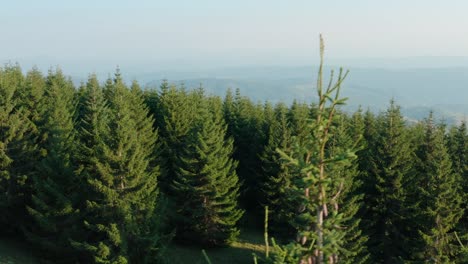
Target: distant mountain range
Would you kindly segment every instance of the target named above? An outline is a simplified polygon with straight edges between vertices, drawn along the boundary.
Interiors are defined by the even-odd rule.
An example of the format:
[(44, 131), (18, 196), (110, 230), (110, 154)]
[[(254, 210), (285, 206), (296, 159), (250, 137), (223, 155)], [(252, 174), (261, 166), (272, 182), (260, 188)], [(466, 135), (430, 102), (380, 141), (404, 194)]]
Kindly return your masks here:
[[(368, 108), (376, 112), (384, 110), (393, 97), (401, 107), (406, 117), (411, 120), (419, 120), (427, 116), (432, 109), (437, 117), (449, 123), (459, 122), (468, 118), (468, 57), (452, 56), (423, 56), (417, 57), (387, 58), (326, 58), (328, 65), (345, 65), (350, 71), (348, 78), (344, 83), (343, 94), (349, 98), (346, 109), (353, 110), (360, 106), (364, 109)], [(315, 97), (315, 85), (317, 66), (291, 66), (295, 63), (279, 66), (226, 66), (236, 64), (232, 61), (222, 61), (217, 65), (209, 62), (184, 60), (170, 61), (155, 61), (149, 60), (121, 61), (117, 58), (112, 60), (60, 60), (44, 57), (22, 58), (19, 62), (24, 69), (29, 69), (35, 65), (44, 72), (52, 65), (61, 65), (65, 73), (69, 73), (76, 84), (86, 80), (89, 67), (103, 80), (111, 76), (116, 65), (121, 65), (123, 76), (126, 81), (136, 80), (145, 87), (158, 86), (164, 78), (173, 83), (184, 83), (188, 89), (202, 85), (209, 92), (223, 97), (228, 88), (239, 88), (241, 92), (256, 101), (268, 100), (272, 102), (282, 101), (289, 103), (295, 99), (310, 103)], [(0, 59), (0, 64), (15, 62), (7, 59)], [(329, 67), (324, 71), (329, 73)], [(257, 62), (249, 61), (252, 65)]]
[[(348, 77), (343, 86), (343, 95), (350, 98), (345, 110), (355, 110), (360, 106), (364, 109), (368, 108), (376, 112), (384, 110), (392, 98), (400, 105), (405, 116), (410, 120), (419, 120), (427, 116), (430, 110), (434, 111), (436, 117), (448, 123), (457, 123), (468, 118), (468, 67), (452, 67), (450, 68), (410, 68), (406, 69), (360, 68), (351, 68)], [(242, 94), (250, 97), (255, 101), (269, 101), (274, 102), (283, 101), (290, 104), (294, 99), (305, 102), (312, 102), (315, 97), (315, 85), (317, 67), (251, 67), (249, 68), (222, 69), (205, 72), (197, 72), (173, 73), (165, 75), (160, 73), (141, 75), (135, 78), (148, 87), (158, 87), (164, 79), (168, 79), (170, 83), (183, 84), (189, 89), (198, 87), (202, 85), (208, 93), (224, 96), (228, 88), (234, 89), (239, 88)], [(330, 72), (329, 67), (324, 72)]]

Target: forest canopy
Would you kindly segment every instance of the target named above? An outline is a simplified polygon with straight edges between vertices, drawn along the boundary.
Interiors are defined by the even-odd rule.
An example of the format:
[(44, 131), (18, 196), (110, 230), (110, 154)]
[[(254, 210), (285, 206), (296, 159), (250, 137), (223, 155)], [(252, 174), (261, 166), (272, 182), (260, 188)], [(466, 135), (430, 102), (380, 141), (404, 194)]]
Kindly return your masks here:
[(385, 112), (375, 113), (368, 111), (345, 112), (339, 107), (347, 101), (339, 93), (347, 72), (339, 70), (330, 81), (325, 80), (320, 65), (317, 86), (318, 102), (308, 103), (296, 101), (289, 105), (254, 102), (239, 91), (229, 89), (224, 98), (206, 93), (202, 86), (191, 89), (163, 82), (160, 87), (142, 89), (136, 81), (127, 84), (117, 69), (113, 77), (101, 83), (94, 74), (77, 87), (60, 69), (51, 69), (46, 75), (34, 68), (26, 73), (17, 65), (6, 65), (0, 69), (0, 218), (2, 235), (19, 237), (30, 245), (41, 259), (59, 263), (172, 263), (164, 253), (169, 244), (198, 245), (206, 248), (227, 246), (235, 242), (246, 225), (263, 232), (264, 208), (268, 207), (268, 235), (275, 238), (269, 255), (257, 260), (266, 263), (464, 263), (468, 262), (467, 243), (468, 134), (465, 122), (451, 126), (436, 122), (431, 112), (418, 123), (407, 123), (393, 99)]

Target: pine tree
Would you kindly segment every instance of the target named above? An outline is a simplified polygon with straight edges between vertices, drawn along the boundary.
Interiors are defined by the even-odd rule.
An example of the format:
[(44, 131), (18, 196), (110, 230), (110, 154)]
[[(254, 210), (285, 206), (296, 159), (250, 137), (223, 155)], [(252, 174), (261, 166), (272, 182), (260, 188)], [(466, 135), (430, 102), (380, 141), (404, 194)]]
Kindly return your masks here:
[[(376, 197), (378, 196), (378, 192), (375, 187), (377, 183), (377, 179), (372, 174), (374, 163), (373, 164), (374, 159), (378, 158), (377, 151), (378, 142), (377, 144), (378, 135), (377, 126), (381, 123), (369, 109), (364, 113), (363, 122), (364, 123), (362, 148), (357, 151), (359, 176), (358, 177), (361, 185), (358, 189), (358, 193), (364, 194), (363, 199), (364, 203), (361, 207), (358, 213), (358, 217), (362, 219), (360, 224), (360, 228), (363, 232), (364, 236), (371, 238), (374, 234), (375, 229), (373, 219), (369, 218), (369, 215), (375, 207)], [(365, 246), (369, 246), (373, 241), (368, 240)]]
[[(103, 154), (106, 136), (110, 135), (109, 121), (110, 123), (110, 111), (104, 98), (103, 92), (95, 75), (91, 75), (86, 85), (80, 89), (78, 124), (78, 152), (76, 160), (80, 165), (77, 172), (83, 180), (80, 190), (84, 196), (80, 204), (81, 212), (80, 219), (83, 232), (81, 237), (72, 240), (72, 244), (81, 254), (80, 261), (91, 263), (104, 263), (114, 261), (118, 262), (120, 252), (112, 246), (118, 247), (117, 236), (112, 228), (112, 226), (115, 230), (115, 224), (111, 222), (110, 211), (107, 215), (102, 212), (104, 203), (98, 204), (95, 200), (102, 199), (100, 195), (104, 188), (98, 185), (103, 183), (98, 181), (102, 179), (100, 173), (105, 165), (101, 163), (103, 159)], [(105, 175), (110, 177), (105, 180), (112, 182), (112, 175)]]
[(266, 101), (263, 106), (263, 112), (262, 129), (262, 133), (264, 141), (263, 145), (263, 149), (265, 148), (269, 140), (269, 134), (272, 123), (274, 123), (276, 118), (275, 109), (276, 108), (277, 108), (279, 104), (282, 104), (287, 110), (287, 106), (282, 103), (277, 103), (274, 107), (270, 102)]
[(78, 123), (83, 119), (86, 105), (87, 95), (89, 83), (90, 79), (94, 79), (98, 87), (99, 85), (96, 75), (94, 74), (90, 75), (88, 79), (88, 83), (81, 82), (75, 94), (74, 101), (76, 105), (74, 120)]
[(237, 207), (240, 185), (235, 171), (237, 164), (232, 158), (233, 148), (233, 139), (225, 137), (227, 128), (223, 118), (221, 101), (217, 98), (209, 98), (199, 102), (199, 108), (197, 112), (201, 117), (190, 132), (186, 147), (179, 154), (179, 158), (177, 163), (176, 176), (172, 184), (172, 192), (175, 196), (177, 215), (177, 236), (180, 242), (195, 242), (205, 245), (224, 245), (233, 242), (239, 233), (236, 224), (244, 212)]
[(440, 263), (450, 263), (457, 250), (457, 243), (453, 233), (457, 224), (463, 213), (461, 206), (462, 199), (458, 182), (458, 175), (452, 171), (452, 164), (446, 147), (444, 143), (444, 126), (435, 126), (431, 112), (429, 117), (425, 122), (425, 137), (417, 152), (419, 161), (417, 190), (419, 195), (419, 213), (421, 217), (419, 220), (419, 230), (422, 237), (422, 246), (423, 260), (427, 262)]
[(168, 91), (170, 86), (167, 80), (163, 80), (163, 81), (160, 86), (161, 87), (153, 87), (144, 90), (143, 95), (145, 102), (149, 109), (151, 114), (156, 118), (155, 123), (155, 129), (159, 128), (164, 126), (164, 116), (163, 109), (161, 106), (161, 102), (158, 89), (159, 88), (161, 96), (162, 95), (167, 94)]
[(348, 218), (340, 208), (342, 197), (343, 188), (350, 188), (346, 184), (346, 179), (337, 174), (330, 174), (337, 166), (350, 167), (355, 156), (352, 149), (338, 150), (331, 152), (325, 149), (335, 128), (336, 115), (336, 107), (344, 103), (346, 99), (342, 99), (339, 94), (341, 85), (347, 74), (341, 70), (336, 81), (331, 80), (328, 86), (324, 90), (322, 77), (323, 65), (323, 40), (320, 38), (320, 48), (321, 62), (318, 75), (317, 88), (319, 103), (317, 108), (316, 119), (308, 124), (311, 133), (306, 136), (303, 142), (294, 141), (291, 153), (280, 152), (284, 160), (288, 162), (292, 169), (298, 176), (290, 192), (300, 204), (294, 224), (298, 231), (297, 240), (284, 247), (277, 247), (275, 261), (279, 263), (337, 263), (343, 256), (345, 250), (343, 246), (346, 233), (344, 226)]
[(34, 144), (35, 128), (30, 119), (31, 116), (29, 107), (25, 106), (19, 95), (26, 85), (19, 65), (12, 66), (8, 65), (3, 69), (0, 68), (0, 209), (3, 213), (0, 217), (0, 223), (5, 227), (3, 231), (18, 231), (28, 220), (26, 210), (26, 206), (29, 202), (31, 190), (31, 167), (35, 151)]
[(21, 103), (21, 106), (29, 110), (30, 118), (32, 122), (37, 123), (41, 118), (44, 106), (41, 109), (41, 100), (43, 96), (45, 91), (46, 81), (41, 73), (35, 66), (32, 70), (28, 71), (25, 77), (24, 85), (19, 86), (16, 95)]
[(269, 207), (270, 215), (270, 220), (269, 225), (274, 235), (285, 238), (292, 237), (295, 231), (290, 223), (293, 219), (296, 208), (293, 201), (288, 200), (288, 191), (292, 183), (292, 175), (288, 167), (282, 160), (277, 150), (279, 148), (288, 153), (292, 142), (291, 133), (287, 116), (288, 112), (288, 108), (283, 104), (276, 104), (274, 111), (274, 119), (270, 121), (270, 125), (268, 133), (268, 142), (261, 156), (262, 166), (262, 183), (261, 188), (264, 198), (261, 200), (264, 205)]
[(467, 126), (466, 122), (462, 122), (458, 127), (454, 126), (450, 129), (447, 138), (447, 145), (449, 153), (451, 156), (454, 171), (460, 175), (464, 184), (465, 192), (467, 191), (467, 183), (466, 179), (468, 179), (468, 133)]
[(291, 128), (292, 132), (292, 136), (296, 137), (299, 142), (303, 142), (307, 136), (311, 133), (309, 125), (311, 120), (313, 120), (317, 116), (312, 117), (312, 113), (313, 109), (308, 107), (308, 105), (304, 103), (300, 103), (294, 100), (291, 106), (289, 113), (289, 121)]
[[(80, 113), (78, 122), (79, 142), (79, 155), (77, 160), (81, 166), (78, 171), (85, 182), (81, 187), (86, 196), (82, 205), (82, 221), (84, 233), (80, 239), (73, 240), (72, 245), (81, 252), (83, 262), (96, 263), (127, 263), (127, 251), (124, 245), (126, 241), (122, 229), (116, 222), (125, 217), (125, 213), (117, 214), (118, 206), (114, 204), (118, 198), (114, 185), (116, 175), (110, 169), (110, 153), (106, 153), (106, 148), (109, 143), (111, 119), (111, 111), (97, 80), (96, 75), (91, 75), (86, 85), (81, 90), (81, 95), (79, 107)], [(106, 91), (109, 96), (115, 95), (112, 81), (107, 80)]]
[(260, 207), (258, 202), (262, 196), (256, 191), (260, 188), (261, 168), (260, 156), (266, 142), (263, 130), (264, 125), (263, 104), (254, 104), (248, 97), (242, 96), (239, 89), (237, 89), (233, 97), (229, 89), (224, 102), (223, 108), (224, 110), (224, 115), (228, 125), (228, 135), (234, 139), (235, 150), (234, 155), (234, 159), (240, 162), (237, 168), (237, 173), (242, 183), (240, 202), (246, 210), (255, 212)]
[(372, 167), (372, 159), (378, 155), (376, 153), (378, 133), (377, 128), (379, 119), (378, 121), (375, 116), (369, 109), (364, 113), (363, 120), (364, 125), (363, 134), (363, 144), (366, 145), (357, 152), (358, 158), (359, 168), (361, 181), (363, 182), (363, 189), (366, 196), (372, 190), (375, 185), (374, 179), (371, 175)]
[(108, 81), (104, 97), (94, 77), (89, 80), (86, 95), (83, 118), (81, 122), (80, 138), (82, 153), (82, 174), (86, 181), (85, 189), (89, 192), (84, 210), (85, 214), (84, 226), (88, 230), (86, 236), (83, 240), (74, 241), (73, 245), (86, 253), (87, 261), (95, 263), (153, 263), (158, 253), (159, 237), (158, 223), (155, 222), (158, 190), (157, 183), (158, 167), (154, 167), (153, 159), (154, 149), (157, 135), (153, 128), (153, 119), (148, 116), (148, 111), (135, 83), (131, 92), (125, 85), (117, 72), (115, 79), (112, 83)]
[[(233, 136), (235, 133), (235, 129), (237, 126), (236, 121), (237, 123), (236, 114), (237, 116), (236, 110), (236, 106), (234, 102), (234, 96), (231, 88), (228, 88), (223, 103), (223, 112), (224, 118), (228, 126), (228, 132), (227, 130), (228, 135)], [(235, 91), (239, 93), (241, 92), (239, 91)]]
[[(363, 233), (360, 226), (361, 218), (358, 213), (363, 204), (363, 198), (364, 194), (361, 189), (362, 182), (359, 177), (360, 173), (358, 163), (336, 164), (328, 169), (328, 174), (343, 180), (342, 191), (339, 201), (344, 219), (343, 224), (346, 230), (343, 240), (343, 251), (339, 262), (346, 263), (368, 263), (369, 259), (369, 255), (365, 244), (368, 239)], [(364, 131), (364, 121), (359, 109), (350, 119), (344, 114), (337, 114), (338, 119), (333, 131), (329, 131), (332, 135), (327, 149), (330, 153), (330, 156), (345, 152), (350, 149), (362, 149), (364, 146), (362, 135)]]
[(47, 108), (43, 117), (41, 130), (42, 138), (41, 146), (45, 156), (40, 162), (37, 173), (34, 177), (32, 204), (27, 208), (34, 221), (33, 225), (24, 230), (28, 238), (47, 253), (48, 257), (61, 258), (70, 260), (74, 258), (74, 252), (67, 240), (75, 236), (76, 219), (79, 196), (77, 188), (80, 184), (80, 180), (74, 173), (73, 159), (75, 154), (74, 141), (75, 136), (73, 123), (74, 107), (73, 102), (74, 88), (70, 80), (67, 80), (60, 70), (54, 72), (50, 71), (47, 77), (46, 88), (43, 103)]
[(411, 232), (409, 226), (411, 211), (411, 201), (407, 201), (408, 187), (411, 183), (411, 175), (413, 168), (413, 152), (403, 118), (400, 113), (400, 108), (392, 101), (390, 106), (377, 124), (378, 134), (374, 144), (374, 151), (368, 161), (368, 181), (374, 185), (368, 184), (369, 189), (365, 196), (366, 218), (364, 222), (365, 232), (369, 237), (367, 245), (371, 255), (371, 260), (375, 263), (401, 263), (409, 257), (412, 246)]
[(42, 99), (45, 92), (45, 80), (38, 68), (34, 68), (26, 74), (23, 85), (18, 86), (15, 96), (18, 100), (19, 106), (29, 121), (28, 130), (23, 136), (22, 140), (23, 144), (16, 156), (14, 165), (16, 173), (22, 175), (23, 179), (21, 190), (21, 202), (14, 207), (18, 212), (14, 222), (23, 229), (26, 226), (32, 221), (30, 215), (27, 211), (26, 206), (31, 204), (31, 200), (33, 179), (37, 173), (38, 164), (43, 156), (38, 145), (40, 138), (40, 134), (39, 127), (41, 126), (46, 107), (43, 103)]
[[(458, 174), (462, 191), (461, 193), (463, 202), (460, 208), (468, 208), (468, 186), (468, 133), (467, 129), (466, 122), (462, 122), (458, 127), (454, 126), (450, 129), (447, 138), (446, 142), (452, 165), (454, 172)], [(465, 245), (468, 244), (468, 210), (465, 209), (464, 213), (459, 223), (458, 229), (458, 233), (461, 239)]]
[(162, 139), (162, 158), (161, 163), (162, 174), (160, 180), (160, 185), (163, 192), (172, 197), (170, 185), (174, 178), (177, 167), (176, 163), (178, 156), (183, 150), (185, 145), (185, 141), (196, 119), (194, 108), (194, 102), (189, 97), (185, 89), (172, 86), (168, 87), (166, 82), (162, 84), (160, 94), (157, 101), (158, 104), (153, 113), (157, 120), (157, 127)]

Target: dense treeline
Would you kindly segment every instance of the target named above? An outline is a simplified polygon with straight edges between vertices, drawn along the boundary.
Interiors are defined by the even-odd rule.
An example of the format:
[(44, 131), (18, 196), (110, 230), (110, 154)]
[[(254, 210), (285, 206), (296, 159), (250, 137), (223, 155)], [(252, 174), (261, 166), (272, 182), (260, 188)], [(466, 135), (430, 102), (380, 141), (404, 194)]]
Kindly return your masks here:
[(236, 91), (229, 90), (224, 99), (206, 94), (202, 88), (187, 89), (164, 82), (158, 89), (141, 89), (137, 82), (127, 85), (117, 70), (113, 78), (100, 83), (94, 74), (77, 88), (60, 70), (50, 70), (46, 76), (35, 68), (24, 74), (18, 65), (7, 65), (0, 70), (0, 233), (26, 239), (43, 259), (58, 263), (157, 263), (166, 261), (163, 250), (169, 243), (196, 244), (206, 247), (227, 245), (235, 241), (242, 227), (248, 225), (262, 230), (263, 206), (269, 206), (269, 230), (277, 245), (265, 262), (288, 263), (311, 260), (315, 263), (467, 263), (467, 241), (468, 135), (466, 123), (450, 127), (436, 122), (429, 112), (426, 120), (416, 123), (407, 123), (393, 100), (386, 111), (378, 114), (362, 110), (348, 114), (339, 110), (339, 105), (344, 103), (337, 92), (347, 73), (342, 73), (327, 87), (319, 80), (319, 102), (311, 105), (296, 101), (291, 105), (253, 102)]

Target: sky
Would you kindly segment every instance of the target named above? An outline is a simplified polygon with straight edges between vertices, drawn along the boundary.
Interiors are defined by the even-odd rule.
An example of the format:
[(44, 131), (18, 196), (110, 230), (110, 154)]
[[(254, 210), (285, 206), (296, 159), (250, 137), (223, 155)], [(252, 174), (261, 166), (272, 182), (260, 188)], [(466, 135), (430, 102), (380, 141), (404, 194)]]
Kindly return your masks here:
[(23, 67), (60, 65), (72, 71), (98, 71), (119, 66), (135, 69), (191, 69), (207, 67), (233, 67), (249, 65), (298, 65), (313, 64), (318, 59), (318, 36), (322, 32), (326, 43), (326, 55), (332, 62), (382, 59), (391, 60), (412, 57), (454, 58), (468, 57), (468, 0), (394, 0), (390, 1), (376, 0), (238, 0), (234, 1), (222, 0), (85, 0), (77, 1), (41, 0), (0, 0), (0, 62), (19, 62)]

